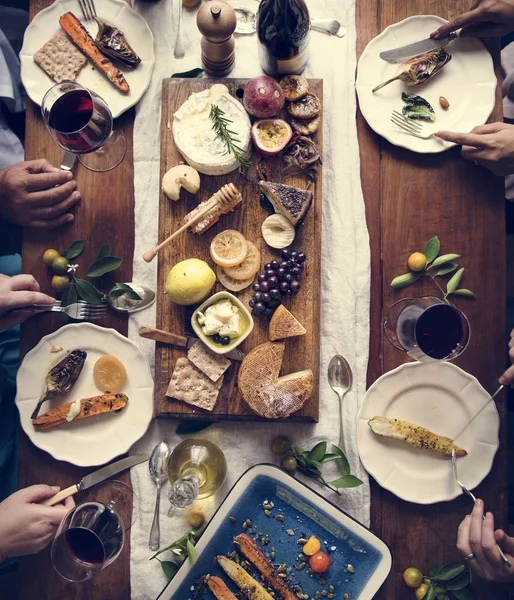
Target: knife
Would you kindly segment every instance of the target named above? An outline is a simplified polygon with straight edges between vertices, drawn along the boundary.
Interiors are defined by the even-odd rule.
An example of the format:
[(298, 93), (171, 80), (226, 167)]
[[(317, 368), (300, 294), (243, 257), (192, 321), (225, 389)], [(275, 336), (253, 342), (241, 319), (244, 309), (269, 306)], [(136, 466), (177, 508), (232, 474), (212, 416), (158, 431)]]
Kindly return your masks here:
[[(143, 326), (139, 328), (138, 333), (142, 337), (188, 350), (192, 346), (200, 339), (196, 337), (189, 337), (181, 336), (158, 329)], [(245, 358), (245, 354), (243, 352), (236, 348), (225, 354), (223, 356), (240, 362)]]
[(468, 429), (468, 428), (485, 409), (485, 408), (489, 406), (492, 401), (494, 404), (494, 398), (502, 391), (505, 386), (504, 385), (500, 385), (496, 392), (491, 396), (489, 398), (483, 405), (467, 423), (458, 433), (458, 434), (452, 437), (454, 441), (461, 436), (464, 431)]
[(403, 61), (405, 59), (417, 56), (432, 50), (435, 50), (444, 47), (460, 36), (461, 30), (457, 30), (442, 38), (438, 39), (430, 38), (404, 46), (381, 52), (379, 56), (385, 61), (394, 63)]
[(52, 506), (63, 501), (64, 499), (77, 493), (77, 492), (85, 490), (101, 482), (118, 473), (134, 466), (148, 460), (150, 456), (142, 453), (133, 455), (117, 461), (98, 470), (86, 476), (78, 483), (60, 491), (52, 497), (39, 503), (46, 506)]

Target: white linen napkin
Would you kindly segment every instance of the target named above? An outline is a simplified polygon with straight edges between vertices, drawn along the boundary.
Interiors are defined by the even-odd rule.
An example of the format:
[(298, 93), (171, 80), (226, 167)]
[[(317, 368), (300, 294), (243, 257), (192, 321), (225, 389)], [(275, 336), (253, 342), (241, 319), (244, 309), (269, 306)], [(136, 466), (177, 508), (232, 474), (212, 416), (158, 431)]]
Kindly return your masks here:
[[(309, 0), (310, 16), (337, 19), (348, 28), (346, 37), (341, 39), (312, 31), (310, 45), (310, 60), (305, 76), (324, 79), (323, 218), (322, 256), (320, 422), (316, 424), (219, 423), (200, 434), (220, 445), (228, 461), (228, 476), (223, 488), (214, 498), (203, 503), (207, 513), (213, 511), (240, 475), (254, 463), (274, 461), (269, 446), (274, 435), (287, 434), (301, 447), (310, 448), (319, 440), (337, 443), (339, 432), (339, 402), (328, 383), (326, 375), (330, 358), (337, 353), (344, 355), (351, 365), (354, 376), (353, 388), (344, 400), (345, 445), (353, 473), (365, 482), (361, 487), (343, 491), (340, 497), (309, 480), (305, 480), (362, 523), (369, 526), (370, 496), (368, 479), (356, 452), (356, 416), (366, 389), (369, 337), (370, 252), (363, 197), (361, 189), (354, 83), (356, 53), (355, 0)], [(136, 9), (145, 17), (155, 37), (156, 63), (150, 87), (138, 106), (134, 130), (135, 190), (135, 246), (133, 279), (156, 289), (156, 261), (146, 264), (141, 258), (142, 252), (156, 244), (158, 229), (161, 91), (161, 80), (174, 73), (201, 66), (199, 35), (196, 25), (196, 11), (184, 11), (183, 27), (186, 56), (182, 61), (173, 59), (173, 48), (176, 35), (176, 13), (179, 1), (162, 0), (154, 5), (136, 1)], [(131, 469), (132, 482), (139, 501), (139, 516), (131, 531), (131, 583), (133, 600), (154, 599), (167, 582), (156, 561), (149, 561), (148, 538), (153, 516), (155, 487), (148, 473), (147, 464)], [(230, 77), (253, 77), (261, 74), (257, 56), (256, 35), (236, 37), (236, 63)], [(135, 444), (131, 452), (151, 451), (159, 441), (166, 440), (173, 446), (182, 440), (175, 434), (176, 420), (155, 420), (142, 440)], [(170, 544), (188, 528), (181, 514), (169, 519), (167, 515), (167, 486), (163, 493), (161, 508), (161, 547)], [(136, 332), (140, 325), (155, 326), (155, 308), (133, 315), (129, 324), (129, 337), (138, 344), (153, 366), (154, 362), (154, 342), (140, 339)]]

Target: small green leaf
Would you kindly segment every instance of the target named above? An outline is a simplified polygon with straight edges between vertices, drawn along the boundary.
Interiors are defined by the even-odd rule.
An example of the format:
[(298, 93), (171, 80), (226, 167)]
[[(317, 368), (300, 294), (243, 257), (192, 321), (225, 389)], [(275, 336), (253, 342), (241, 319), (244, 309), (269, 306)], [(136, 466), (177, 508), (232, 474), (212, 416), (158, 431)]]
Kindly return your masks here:
[(442, 591), (436, 589), (436, 596), (437, 600), (450, 600), (450, 598), (448, 594), (446, 593), (444, 589), (441, 589)]
[(440, 241), (438, 236), (434, 236), (426, 243), (424, 249), (423, 253), (427, 260), (427, 264), (429, 264), (435, 260), (439, 253), (440, 249)]
[(436, 597), (436, 593), (434, 588), (430, 586), (423, 600), (435, 600)]
[(200, 77), (204, 72), (204, 70), (200, 68), (195, 68), (188, 71), (176, 73), (171, 76), (173, 78), (193, 78)]
[(64, 292), (61, 301), (61, 306), (64, 307), (74, 303), (77, 301), (77, 292), (74, 282)]
[(465, 571), (450, 581), (447, 585), (447, 589), (453, 591), (460, 590), (466, 587), (470, 583), (469, 572)]
[(352, 475), (345, 475), (329, 483), (333, 486), (338, 489), (345, 488), (349, 488), (358, 487), (364, 483), (358, 478)]
[(187, 551), (189, 560), (192, 565), (194, 565), (197, 561), (198, 556), (197, 553), (196, 549), (194, 545), (190, 540), (188, 537), (187, 542)]
[(457, 289), (463, 276), (464, 268), (460, 268), (450, 279), (447, 283), (447, 290), (448, 294), (454, 293)]
[(122, 263), (122, 259), (110, 256), (106, 256), (96, 261), (90, 268), (87, 274), (88, 277), (97, 278), (102, 276), (109, 272), (116, 270)]
[(449, 262), (452, 262), (461, 257), (460, 256), (459, 254), (444, 254), (446, 255), (442, 255), (435, 259), (431, 265), (431, 267), (436, 267), (440, 266)]
[(343, 476), (350, 474), (351, 470), (349, 462), (343, 450), (334, 444), (332, 447), (334, 451), (338, 454), (339, 458), (336, 464), (341, 472)]
[(178, 565), (170, 561), (160, 561), (162, 569), (166, 577), (170, 580), (175, 576), (179, 569)]
[(464, 589), (451, 591), (453, 592), (452, 593), (455, 597), (458, 600), (473, 600), (473, 595), (472, 593), (469, 589), (465, 588)]
[(113, 255), (112, 254), (112, 249), (110, 245), (106, 243), (101, 246), (101, 247), (98, 254), (97, 259), (98, 260), (104, 257)]
[(321, 462), (326, 453), (327, 445), (326, 441), (322, 441), (315, 445), (313, 449), (309, 453), (309, 458), (316, 462)]
[(176, 429), (175, 433), (178, 435), (186, 435), (196, 433), (205, 429), (209, 427), (214, 424), (214, 421), (198, 420), (200, 421), (186, 421), (179, 423)]
[(453, 262), (449, 262), (451, 263), (448, 263), (436, 272), (436, 276), (443, 276), (449, 274), (453, 272), (458, 268), (458, 264)]
[(465, 570), (465, 566), (462, 563), (454, 562), (448, 564), (441, 568), (438, 574), (435, 579), (439, 581), (448, 581), (460, 575)]
[(327, 453), (320, 462), (324, 464), (335, 460), (339, 460), (339, 454)]
[(473, 292), (467, 289), (463, 288), (459, 289), (458, 289), (453, 292), (452, 291), (453, 295), (470, 298), (475, 299), (475, 296)]
[(70, 247), (64, 252), (61, 254), (69, 260), (70, 260), (79, 256), (83, 251), (87, 242), (83, 240), (79, 240), (72, 243)]
[(430, 578), (434, 579), (435, 578), (436, 578), (439, 572), (443, 567), (444, 566), (440, 564), (436, 564), (430, 569), (429, 574)]
[(117, 298), (125, 294), (125, 290), (121, 289), (113, 289), (109, 294), (110, 297), (113, 298)]
[(77, 290), (78, 297), (84, 300), (89, 303), (94, 304), (103, 304), (103, 295), (90, 282), (76, 277), (75, 281)]
[(391, 281), (390, 286), (396, 289), (400, 289), (408, 286), (418, 281), (421, 275), (417, 273), (410, 272), (396, 277)]

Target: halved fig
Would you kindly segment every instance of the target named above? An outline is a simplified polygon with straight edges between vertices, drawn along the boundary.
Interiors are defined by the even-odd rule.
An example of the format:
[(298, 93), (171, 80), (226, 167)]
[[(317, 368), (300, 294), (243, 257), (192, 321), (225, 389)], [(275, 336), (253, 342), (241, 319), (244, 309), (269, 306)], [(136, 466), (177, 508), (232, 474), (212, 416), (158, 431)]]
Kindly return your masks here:
[(291, 103), (287, 106), (289, 112), (292, 117), (299, 119), (311, 119), (319, 115), (321, 111), (321, 103), (317, 96), (311, 93), (309, 93), (299, 100)]
[(251, 131), (253, 142), (260, 153), (267, 156), (272, 156), (281, 152), (287, 145), (291, 139), (293, 134), (291, 127), (287, 122), (281, 119), (267, 119), (256, 121), (253, 125)]
[(316, 132), (320, 125), (321, 120), (319, 115), (311, 119), (306, 120), (304, 119), (291, 119), (291, 126), (294, 131), (299, 134), (308, 136)]
[(286, 100), (290, 101), (294, 101), (298, 100), (307, 94), (309, 90), (309, 86), (308, 82), (304, 77), (297, 75), (289, 75), (281, 79), (279, 83), (284, 93)]

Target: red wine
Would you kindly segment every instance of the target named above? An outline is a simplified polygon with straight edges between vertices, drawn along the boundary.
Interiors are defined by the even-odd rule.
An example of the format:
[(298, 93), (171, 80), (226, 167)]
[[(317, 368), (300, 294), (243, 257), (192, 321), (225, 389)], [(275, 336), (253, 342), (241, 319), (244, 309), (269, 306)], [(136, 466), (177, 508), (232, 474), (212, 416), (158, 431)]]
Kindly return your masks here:
[(64, 149), (74, 153), (88, 153), (100, 148), (107, 140), (112, 130), (112, 116), (105, 102), (95, 93), (82, 89), (69, 91), (58, 97), (51, 107), (48, 119), (48, 124), (51, 129), (56, 140)]
[(289, 74), (299, 74), (304, 70), (307, 63), (308, 55), (307, 47), (309, 38), (310, 24), (309, 12), (304, 0), (262, 0), (258, 10), (257, 21), (258, 45), (260, 63), (263, 70), (268, 74), (273, 76)]
[(77, 527), (69, 529), (65, 533), (66, 541), (68, 545), (70, 552), (80, 561), (93, 564), (98, 563), (103, 563), (105, 558), (104, 553), (104, 548), (102, 543), (98, 536), (90, 530), (82, 527)]
[(464, 332), (461, 317), (455, 308), (447, 304), (433, 305), (422, 312), (416, 323), (415, 334), (416, 340), (419, 347), (427, 356), (437, 360), (443, 359), (451, 355), (464, 338)]

